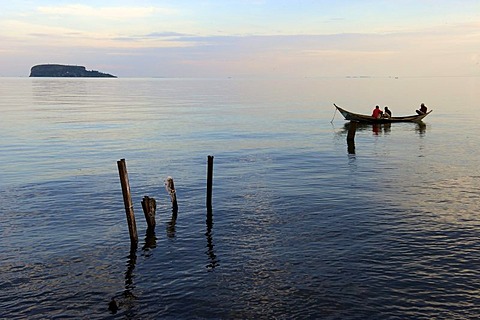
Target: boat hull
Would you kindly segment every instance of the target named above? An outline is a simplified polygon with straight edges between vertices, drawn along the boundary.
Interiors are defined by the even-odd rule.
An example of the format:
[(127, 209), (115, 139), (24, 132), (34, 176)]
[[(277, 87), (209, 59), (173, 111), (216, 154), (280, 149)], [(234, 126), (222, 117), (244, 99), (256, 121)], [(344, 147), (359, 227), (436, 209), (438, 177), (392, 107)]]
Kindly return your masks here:
[(421, 122), (426, 116), (432, 112), (432, 110), (424, 114), (419, 114), (408, 116), (397, 117), (383, 118), (375, 118), (371, 116), (354, 113), (346, 110), (334, 104), (335, 108), (344, 116), (345, 120), (355, 121), (365, 123), (383, 123), (406, 122)]

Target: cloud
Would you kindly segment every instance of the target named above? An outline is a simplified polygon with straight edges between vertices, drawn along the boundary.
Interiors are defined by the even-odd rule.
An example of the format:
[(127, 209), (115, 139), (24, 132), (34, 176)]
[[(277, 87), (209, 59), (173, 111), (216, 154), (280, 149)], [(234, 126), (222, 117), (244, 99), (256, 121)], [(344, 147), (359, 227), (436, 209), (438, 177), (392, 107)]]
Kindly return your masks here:
[(393, 51), (384, 51), (380, 50), (376, 51), (360, 50), (323, 50), (320, 49), (316, 50), (303, 50), (302, 53), (306, 56), (323, 58), (334, 57), (365, 57), (373, 58), (375, 57), (379, 58), (380, 57), (384, 57), (393, 55), (397, 52)]
[(182, 38), (188, 37), (192, 37), (192, 35), (191, 34), (187, 34), (174, 32), (155, 32), (147, 34), (141, 35), (124, 36), (118, 37), (114, 37), (113, 40), (139, 42), (143, 40), (146, 40), (151, 42), (151, 40), (163, 40), (161, 41), (170, 40), (179, 40)]
[(40, 14), (59, 16), (73, 16), (94, 18), (111, 19), (117, 20), (122, 19), (133, 19), (142, 18), (158, 14), (165, 15), (170, 15), (175, 14), (175, 10), (167, 8), (155, 7), (129, 7), (125, 6), (109, 7), (95, 7), (78, 4), (71, 4), (73, 5), (57, 6), (42, 6), (37, 8), (37, 10)]
[(173, 37), (182, 37), (191, 36), (191, 34), (180, 33), (176, 32), (155, 32), (145, 35), (146, 38), (156, 38)]
[(9, 37), (19, 40), (25, 37), (35, 36), (42, 35), (48, 36), (57, 35), (82, 35), (78, 31), (67, 27), (59, 26), (51, 26), (40, 23), (18, 20), (9, 19), (11, 20), (6, 20), (0, 21), (0, 29), (4, 29), (3, 34), (6, 38)]
[[(143, 35), (124, 36), (118, 37), (114, 37), (109, 40), (119, 43), (130, 43), (137, 48), (169, 48), (176, 47), (180, 48), (197, 46), (201, 44), (199, 40), (191, 40), (192, 35), (174, 32), (155, 32)], [(115, 43), (112, 43), (112, 46), (115, 47)], [(202, 37), (198, 37), (200, 38), (195, 39), (202, 39)]]

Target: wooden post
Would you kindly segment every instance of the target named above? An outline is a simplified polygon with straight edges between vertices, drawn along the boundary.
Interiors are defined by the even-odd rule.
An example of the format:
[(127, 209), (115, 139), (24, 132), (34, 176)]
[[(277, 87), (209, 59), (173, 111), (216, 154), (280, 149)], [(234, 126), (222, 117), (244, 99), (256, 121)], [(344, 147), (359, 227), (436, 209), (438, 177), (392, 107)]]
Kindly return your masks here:
[(156, 223), (155, 219), (156, 207), (156, 202), (154, 198), (151, 198), (145, 195), (141, 203), (147, 224), (147, 231), (152, 233), (155, 229)]
[(207, 174), (207, 195), (206, 202), (207, 208), (211, 208), (212, 206), (212, 195), (213, 175), (213, 161), (214, 157), (209, 155), (208, 157)]
[(172, 209), (175, 213), (178, 209), (176, 194), (176, 191), (174, 186), (174, 182), (172, 177), (168, 176), (165, 182), (166, 189), (169, 194), (171, 198), (172, 205)]
[(349, 128), (347, 136), (347, 141), (350, 140), (354, 140), (357, 127), (357, 122), (355, 121), (350, 121)]
[(126, 166), (125, 159), (122, 159), (117, 162), (122, 190), (124, 202), (126, 213), (127, 221), (129, 229), (130, 238), (132, 246), (136, 246), (138, 242), (138, 238), (135, 219), (132, 200), (131, 197), (130, 189), (127, 170)]
[(355, 154), (355, 142), (354, 140), (357, 127), (357, 122), (355, 121), (350, 121), (349, 128), (347, 136), (347, 148), (348, 154)]

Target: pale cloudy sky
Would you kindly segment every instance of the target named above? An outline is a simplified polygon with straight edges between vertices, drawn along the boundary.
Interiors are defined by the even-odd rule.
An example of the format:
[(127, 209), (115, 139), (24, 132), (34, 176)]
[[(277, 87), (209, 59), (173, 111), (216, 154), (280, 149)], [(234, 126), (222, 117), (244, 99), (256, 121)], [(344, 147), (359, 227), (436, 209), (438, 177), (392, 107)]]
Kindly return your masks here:
[(218, 77), (282, 76), (307, 77), (367, 75), (376, 76), (480, 76), (480, 0), (228, 0), (74, 1), (48, 1), (0, 0), (0, 76), (28, 76), (32, 65), (44, 63), (74, 64), (124, 77)]

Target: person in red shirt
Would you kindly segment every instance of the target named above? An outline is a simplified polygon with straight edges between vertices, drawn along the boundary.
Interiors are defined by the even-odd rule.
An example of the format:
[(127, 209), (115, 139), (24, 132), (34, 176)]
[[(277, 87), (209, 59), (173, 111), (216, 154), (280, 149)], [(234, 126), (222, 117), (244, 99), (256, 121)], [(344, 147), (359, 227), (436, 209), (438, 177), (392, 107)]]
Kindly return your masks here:
[(372, 117), (376, 118), (380, 118), (383, 114), (383, 112), (378, 105), (377, 105), (373, 111), (372, 113)]

